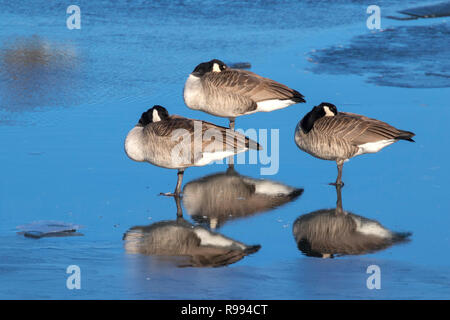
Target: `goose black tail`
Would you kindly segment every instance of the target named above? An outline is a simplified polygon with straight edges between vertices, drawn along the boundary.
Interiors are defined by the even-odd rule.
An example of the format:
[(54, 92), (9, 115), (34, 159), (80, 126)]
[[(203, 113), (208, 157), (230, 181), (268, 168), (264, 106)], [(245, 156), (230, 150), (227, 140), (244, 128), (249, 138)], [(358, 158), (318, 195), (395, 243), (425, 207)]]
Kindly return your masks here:
[(412, 235), (412, 233), (410, 232), (394, 232), (392, 238), (392, 242), (395, 243), (409, 242)]
[(291, 194), (289, 194), (290, 199), (294, 200), (296, 198), (302, 195), (304, 191), (305, 190), (301, 188), (297, 188), (299, 189), (295, 189)]
[(244, 253), (247, 254), (252, 254), (258, 251), (262, 247), (259, 245), (251, 245), (253, 246), (248, 246), (244, 249)]
[(255, 141), (251, 139), (247, 138), (245, 144), (246, 148), (256, 150), (261, 150), (263, 149), (261, 145)]
[(293, 90), (293, 97), (290, 99), (298, 103), (304, 103), (307, 101), (304, 98), (304, 96), (302, 94), (295, 90)]
[(412, 142), (416, 142), (411, 138), (415, 136), (416, 135), (412, 132), (406, 131), (401, 131), (401, 133), (395, 138), (399, 140), (404, 140)]

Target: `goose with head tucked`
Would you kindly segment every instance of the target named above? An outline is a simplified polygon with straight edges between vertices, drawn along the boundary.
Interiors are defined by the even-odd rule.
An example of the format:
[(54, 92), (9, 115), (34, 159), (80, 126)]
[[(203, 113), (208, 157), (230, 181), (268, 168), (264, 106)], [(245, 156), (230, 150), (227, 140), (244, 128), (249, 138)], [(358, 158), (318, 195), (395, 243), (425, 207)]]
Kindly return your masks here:
[(415, 134), (411, 132), (398, 129), (382, 121), (351, 113), (343, 112), (338, 112), (336, 106), (330, 103), (322, 102), (320, 105), (316, 106), (308, 113), (303, 118), (296, 126), (294, 138), (297, 145), (300, 149), (319, 159), (330, 160), (336, 161), (338, 169), (338, 176), (334, 185), (343, 185), (342, 180), (342, 171), (344, 162), (356, 156), (368, 153), (375, 153), (387, 146), (400, 140), (404, 140), (414, 142), (412, 138)]
[(143, 113), (138, 123), (128, 134), (125, 141), (125, 152), (130, 159), (140, 162), (148, 162), (156, 166), (173, 169), (178, 169), (178, 178), (175, 193), (165, 193), (164, 195), (172, 196), (180, 193), (183, 174), (186, 168), (194, 166), (204, 166), (212, 162), (220, 160), (251, 149), (257, 150), (262, 149), (258, 143), (233, 130), (210, 123), (205, 121), (190, 119), (175, 115), (170, 116), (167, 110), (163, 106), (156, 105)]
[(297, 103), (305, 102), (304, 96), (297, 91), (271, 79), (263, 77), (252, 72), (245, 70), (230, 68), (220, 60), (215, 59), (199, 64), (189, 76), (185, 84), (184, 91), (184, 101), (189, 108), (196, 110), (200, 110), (216, 116), (229, 118), (230, 124), (230, 128), (234, 128), (235, 117), (250, 114), (257, 112), (268, 112), (284, 108)]

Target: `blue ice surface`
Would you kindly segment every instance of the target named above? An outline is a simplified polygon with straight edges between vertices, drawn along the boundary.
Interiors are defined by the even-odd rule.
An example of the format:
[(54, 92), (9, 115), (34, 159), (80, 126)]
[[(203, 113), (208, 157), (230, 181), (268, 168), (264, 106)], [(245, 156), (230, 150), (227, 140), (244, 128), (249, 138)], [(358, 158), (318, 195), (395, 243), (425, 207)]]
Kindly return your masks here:
[[(448, 86), (427, 85), (425, 77), (418, 77), (416, 86), (398, 86), (387, 65), (420, 72), (421, 63), (384, 54), (382, 65), (374, 70), (374, 76), (385, 75), (389, 83), (367, 82), (371, 69), (356, 73), (347, 54), (342, 57), (346, 69), (333, 73), (333, 63), (319, 66), (320, 72), (311, 67), (320, 62), (309, 59), (311, 52), (349, 46), (363, 36), (378, 42), (386, 50), (382, 33), (366, 29), (366, 2), (342, 0), (331, 3), (326, 1), (286, 2), (244, 1), (231, 4), (227, 1), (115, 2), (78, 1), (82, 16), (81, 30), (67, 30), (66, 2), (26, 3), (0, 1), (0, 165), (0, 299), (446, 299), (450, 298), (449, 211), (448, 128), (450, 91)], [(266, 165), (236, 165), (236, 171), (247, 176), (267, 178), (305, 189), (304, 194), (295, 201), (271, 211), (227, 223), (218, 230), (223, 234), (248, 244), (261, 244), (261, 251), (225, 268), (175, 268), (163, 259), (125, 253), (122, 236), (130, 227), (175, 218), (174, 200), (156, 195), (174, 189), (176, 172), (129, 160), (123, 150), (124, 138), (145, 110), (155, 104), (162, 104), (171, 112), (227, 126), (227, 120), (185, 108), (181, 93), (185, 79), (197, 64), (212, 58), (235, 62), (251, 62), (253, 71), (291, 86), (305, 95), (307, 103), (270, 113), (262, 113), (237, 118), (237, 128), (279, 129), (279, 171), (274, 176), (260, 176), (260, 169)], [(416, 143), (399, 142), (374, 155), (367, 155), (353, 159), (344, 166), (343, 206), (349, 211), (378, 221), (391, 230), (413, 232), (411, 242), (371, 254), (328, 259), (306, 258), (298, 250), (292, 234), (292, 224), (298, 216), (317, 210), (336, 206), (335, 190), (327, 184), (336, 178), (335, 163), (316, 159), (298, 149), (292, 139), (295, 125), (311, 107), (322, 101), (332, 102), (341, 110), (363, 114), (416, 133)], [(83, 237), (29, 239), (16, 234), (16, 226), (42, 220), (52, 220), (83, 225)], [(413, 21), (382, 20), (382, 28), (432, 30), (448, 30), (448, 17)], [(226, 171), (226, 164), (186, 170), (184, 183), (212, 173)], [(81, 270), (81, 290), (68, 290), (66, 285), (68, 265), (78, 265)], [(381, 290), (367, 290), (367, 267), (371, 265), (381, 266)], [(379, 1), (383, 16), (405, 8), (403, 1)], [(439, 69), (450, 48), (449, 40), (442, 37), (434, 65)], [(405, 53), (414, 46), (413, 36), (419, 44), (427, 34), (410, 31)], [(24, 48), (35, 48), (38, 62), (20, 56)], [(367, 51), (367, 65), (358, 61), (358, 66), (375, 66), (373, 51)], [(408, 7), (423, 5), (433, 1), (410, 1)], [(367, 47), (377, 51), (376, 42)]]

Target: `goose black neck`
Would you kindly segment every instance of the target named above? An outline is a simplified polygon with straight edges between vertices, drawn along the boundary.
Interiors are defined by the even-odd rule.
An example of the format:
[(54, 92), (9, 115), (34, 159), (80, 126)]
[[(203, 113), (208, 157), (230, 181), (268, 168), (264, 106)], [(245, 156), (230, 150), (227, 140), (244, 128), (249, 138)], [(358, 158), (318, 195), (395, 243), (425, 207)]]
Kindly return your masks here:
[(304, 133), (308, 133), (312, 129), (315, 122), (316, 121), (324, 116), (325, 116), (325, 112), (323, 108), (319, 108), (315, 107), (308, 113), (303, 118), (300, 123), (300, 126)]

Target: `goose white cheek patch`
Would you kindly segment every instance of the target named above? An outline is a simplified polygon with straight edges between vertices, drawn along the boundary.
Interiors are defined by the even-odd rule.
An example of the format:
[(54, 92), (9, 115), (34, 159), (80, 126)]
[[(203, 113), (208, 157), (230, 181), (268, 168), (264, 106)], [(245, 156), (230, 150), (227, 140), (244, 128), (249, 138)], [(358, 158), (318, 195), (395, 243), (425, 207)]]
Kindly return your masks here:
[(326, 106), (323, 108), (325, 112), (325, 116), (334, 116), (334, 113), (330, 111), (329, 107)]
[(156, 122), (161, 121), (161, 118), (160, 118), (157, 110), (155, 109), (154, 109), (152, 114), (152, 118), (153, 122)]
[(214, 62), (212, 71), (215, 72), (221, 72), (220, 67), (216, 62), (215, 64)]

